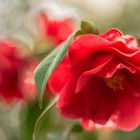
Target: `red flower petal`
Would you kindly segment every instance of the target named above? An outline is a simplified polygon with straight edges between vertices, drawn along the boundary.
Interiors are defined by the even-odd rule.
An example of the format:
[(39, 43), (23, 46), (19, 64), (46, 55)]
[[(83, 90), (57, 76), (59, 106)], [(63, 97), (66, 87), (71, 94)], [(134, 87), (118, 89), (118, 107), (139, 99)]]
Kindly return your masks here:
[(89, 34), (87, 35), (81, 35), (81, 36), (76, 38), (71, 44), (69, 48), (68, 52), (70, 59), (70, 64), (75, 66), (77, 63), (81, 62), (86, 58), (90, 56), (91, 54), (94, 55), (98, 50), (102, 51), (106, 50), (106, 46), (108, 48), (107, 46), (111, 44), (112, 43), (96, 35), (93, 35)]
[(128, 47), (132, 49), (137, 49), (139, 46), (139, 44), (137, 40), (132, 36), (128, 35), (124, 35), (123, 37), (122, 35), (122, 40), (124, 44)]
[(110, 130), (116, 129), (116, 124), (111, 120), (110, 120), (104, 125), (102, 125), (95, 123), (90, 119), (82, 119), (81, 123), (83, 127), (89, 131), (92, 131), (98, 129), (108, 129), (106, 130), (110, 129), (108, 130), (112, 129)]
[[(92, 78), (90, 82), (92, 85), (87, 85), (86, 89), (88, 89), (91, 91), (87, 92), (86, 93), (87, 98), (86, 102), (87, 100), (85, 107), (86, 105), (86, 108), (90, 114), (90, 119), (91, 119), (95, 122), (101, 124), (105, 124), (111, 116), (114, 111), (116, 108), (117, 107), (118, 95), (109, 88), (106, 85), (103, 79), (101, 78), (100, 80), (95, 78)], [(92, 86), (92, 90), (91, 90), (90, 86), (91, 87)], [(96, 102), (96, 106), (95, 104)], [(96, 98), (97, 97), (99, 98)]]
[(104, 78), (108, 78), (113, 77), (113, 75), (116, 74), (114, 73), (123, 69), (126, 69), (132, 73), (135, 73), (136, 72), (135, 68), (131, 67), (131, 66), (120, 63), (119, 60), (118, 60), (115, 58), (113, 58), (112, 61), (109, 62), (106, 66), (107, 67), (103, 67), (103, 69), (97, 73), (98, 76)]
[(87, 84), (89, 79), (90, 79), (91, 75), (94, 75), (98, 73), (105, 67), (106, 67), (107, 63), (108, 63), (112, 60), (113, 56), (114, 55), (106, 54), (102, 55), (104, 54), (100, 55), (98, 55), (98, 57), (93, 58), (93, 62), (91, 63), (94, 63), (89, 65), (92, 65), (92, 70), (84, 71), (86, 72), (82, 73), (77, 82), (76, 91), (76, 93), (83, 89)]
[(50, 88), (53, 92), (53, 93), (57, 93), (56, 94), (60, 92), (66, 83), (70, 74), (70, 70), (69, 66), (70, 68), (69, 64), (69, 60), (68, 55), (55, 70), (51, 76), (48, 83)]
[(57, 105), (57, 106), (61, 111), (63, 115), (64, 113), (64, 116), (66, 116), (70, 118), (77, 118), (83, 116), (84, 108), (84, 104), (80, 104), (84, 101), (83, 98), (85, 97), (81, 95), (83, 94), (75, 94), (75, 89), (76, 83), (78, 79), (79, 75), (74, 74), (76, 75), (71, 75), (68, 80), (64, 87), (60, 93), (59, 95), (59, 99)]
[(100, 35), (100, 37), (101, 37), (108, 40), (109, 41), (114, 42), (115, 40), (116, 39), (121, 37), (122, 36), (122, 32), (119, 30), (114, 28), (109, 30), (105, 33)]
[[(129, 48), (121, 41), (111, 42), (104, 39), (98, 36), (89, 34), (87, 35), (83, 35), (79, 37), (76, 38), (71, 44), (68, 51), (70, 59), (70, 64), (74, 67), (79, 63), (80, 63), (84, 60), (88, 58), (88, 60), (91, 55), (93, 56), (98, 53), (105, 52), (113, 53), (113, 54), (118, 56), (118, 57), (122, 58), (127, 61), (137, 61), (131, 63), (137, 63), (139, 64), (135, 64), (140, 66), (140, 62), (136, 60), (140, 57), (139, 54), (139, 48), (134, 48), (136, 49)], [(138, 58), (133, 58), (136, 57)]]
[(131, 130), (137, 127), (140, 122), (140, 105), (139, 101), (140, 99), (138, 99), (135, 97), (128, 95), (122, 97), (120, 102), (119, 105), (117, 114), (118, 118), (118, 120), (116, 122), (118, 126), (118, 128), (125, 130)]

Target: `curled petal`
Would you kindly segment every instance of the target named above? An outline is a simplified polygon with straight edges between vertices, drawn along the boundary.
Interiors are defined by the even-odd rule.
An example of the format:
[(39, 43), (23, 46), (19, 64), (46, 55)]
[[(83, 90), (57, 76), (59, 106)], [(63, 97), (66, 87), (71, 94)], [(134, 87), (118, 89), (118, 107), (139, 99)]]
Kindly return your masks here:
[(137, 49), (139, 46), (138, 42), (133, 36), (127, 35), (125, 35), (121, 37), (122, 40), (124, 44), (128, 47), (132, 49)]
[[(86, 35), (81, 35), (81, 36), (76, 38), (71, 44), (68, 52), (70, 60), (70, 64), (74, 67), (78, 64), (80, 63), (91, 56), (91, 55), (94, 56), (96, 54), (103, 52), (109, 52), (114, 54), (125, 59), (131, 59), (131, 57), (133, 61), (137, 61), (138, 64), (139, 60), (138, 62), (137, 60), (139, 56), (139, 48), (137, 48), (133, 49), (128, 47), (121, 41), (111, 42), (105, 39), (100, 37), (100, 36), (88, 34)], [(138, 57), (136, 58), (134, 60), (134, 57)]]
[[(96, 74), (100, 72), (98, 71), (101, 71), (107, 64), (108, 63), (112, 60), (113, 56), (114, 55), (108, 54), (109, 55), (104, 55), (103, 59), (100, 59), (99, 55), (96, 59), (93, 59), (93, 61), (95, 61), (93, 65), (94, 67), (96, 67), (91, 70), (86, 71), (82, 73), (77, 82), (76, 91), (76, 93), (83, 89), (86, 85), (87, 85), (88, 81), (89, 80), (91, 75), (95, 75)], [(103, 61), (100, 61), (101, 60)]]
[(112, 42), (115, 42), (120, 41), (124, 43), (128, 48), (134, 49), (138, 47), (139, 45), (138, 46), (138, 42), (133, 36), (127, 35), (123, 35), (121, 31), (117, 29), (111, 29), (105, 33), (100, 35), (100, 37), (104, 37), (103, 38), (108, 40)]
[(111, 42), (108, 41), (96, 35), (86, 34), (88, 35), (81, 35), (81, 36), (76, 38), (71, 44), (69, 48), (68, 52), (70, 59), (70, 64), (75, 66), (76, 64), (81, 62), (86, 58), (90, 56), (91, 54), (94, 55), (97, 51), (101, 51), (106, 50), (111, 43)]
[(109, 41), (114, 42), (118, 37), (119, 39), (122, 35), (122, 32), (119, 30), (114, 28), (109, 30), (103, 34), (100, 35), (100, 37), (101, 37), (108, 40)]

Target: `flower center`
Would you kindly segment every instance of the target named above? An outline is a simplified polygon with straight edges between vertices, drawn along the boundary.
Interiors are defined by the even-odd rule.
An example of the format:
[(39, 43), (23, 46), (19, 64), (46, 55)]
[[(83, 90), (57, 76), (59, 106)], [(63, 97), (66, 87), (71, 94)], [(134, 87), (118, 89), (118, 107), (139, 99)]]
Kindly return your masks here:
[(126, 78), (122, 75), (114, 75), (114, 76), (110, 78), (106, 78), (105, 81), (106, 85), (114, 91), (119, 90), (123, 90), (124, 88), (124, 78)]

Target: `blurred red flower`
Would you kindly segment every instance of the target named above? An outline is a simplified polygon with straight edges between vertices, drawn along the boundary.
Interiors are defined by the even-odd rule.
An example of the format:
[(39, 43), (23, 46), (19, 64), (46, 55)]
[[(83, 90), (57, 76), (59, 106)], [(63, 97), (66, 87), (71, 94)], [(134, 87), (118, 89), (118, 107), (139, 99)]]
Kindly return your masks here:
[(31, 59), (29, 61), (28, 59), (28, 64), (23, 72), (21, 76), (21, 83), (20, 83), (21, 85), (24, 97), (25, 100), (28, 101), (36, 101), (37, 99), (37, 91), (35, 82), (34, 77), (34, 71), (37, 66), (38, 62), (37, 60)]
[(2, 101), (9, 102), (13, 101), (14, 99), (21, 98), (23, 97), (22, 92), (20, 86), (20, 76), (26, 64), (26, 60), (24, 59), (22, 55), (19, 55), (23, 52), (18, 52), (20, 51), (16, 48), (14, 43), (9, 42), (2, 40), (0, 42), (0, 98)]
[(57, 106), (61, 111), (64, 116), (72, 119), (79, 118), (82, 120), (82, 125), (86, 128), (90, 130), (95, 129), (97, 126), (100, 127), (104, 126), (117, 128), (125, 130), (131, 130), (135, 128), (140, 122), (140, 85), (139, 87), (140, 79), (140, 48), (138, 48), (138, 44), (135, 38), (127, 35), (125, 37), (118, 29), (111, 29), (104, 34), (98, 35), (88, 34), (77, 37), (73, 40), (68, 50), (68, 54), (52, 75), (49, 81), (49, 86), (52, 91), (59, 94)]
[(42, 12), (40, 18), (40, 20), (42, 31), (44, 35), (47, 39), (49, 38), (50, 40), (54, 42), (54, 44), (58, 45), (59, 44), (66, 40), (73, 31), (74, 31), (75, 27), (74, 21), (71, 19), (57, 19), (49, 17), (46, 13)]

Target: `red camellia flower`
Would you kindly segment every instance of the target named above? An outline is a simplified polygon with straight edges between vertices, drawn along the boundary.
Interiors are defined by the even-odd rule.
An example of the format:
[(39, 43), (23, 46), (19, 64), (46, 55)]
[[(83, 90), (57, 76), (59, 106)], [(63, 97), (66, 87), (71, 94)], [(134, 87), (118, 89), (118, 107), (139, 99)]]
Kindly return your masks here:
[(82, 120), (82, 125), (86, 128), (90, 130), (94, 129), (98, 127), (106, 126), (113, 127), (125, 130), (131, 130), (135, 128), (140, 122), (140, 85), (139, 87), (140, 79), (140, 48), (138, 48), (138, 44), (135, 38), (131, 36), (124, 36), (119, 30), (115, 29), (111, 29), (104, 34), (99, 35), (89, 34), (82, 35), (74, 39), (69, 47), (67, 56), (65, 58), (54, 72), (51, 77), (49, 81), (49, 86), (52, 91), (59, 94), (57, 106), (61, 111), (64, 116), (72, 119), (79, 118)]
[(58, 45), (59, 44), (66, 40), (73, 31), (74, 31), (75, 27), (74, 22), (73, 23), (72, 19), (55, 19), (50, 17), (45, 13), (43, 12), (42, 11), (40, 20), (42, 28), (43, 31), (42, 31), (45, 35), (47, 39), (50, 38), (50, 40), (51, 40), (56, 44)]
[(21, 56), (19, 54), (18, 50), (15, 46), (14, 43), (9, 42), (2, 40), (0, 42), (0, 99), (3, 101), (10, 102), (17, 98), (22, 98), (23, 96), (20, 87), (20, 77), (19, 79), (21, 72), (22, 74), (23, 68), (24, 68), (26, 63), (25, 59)]

